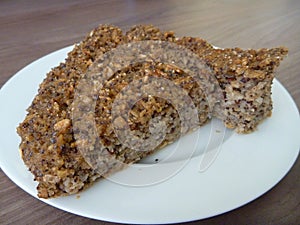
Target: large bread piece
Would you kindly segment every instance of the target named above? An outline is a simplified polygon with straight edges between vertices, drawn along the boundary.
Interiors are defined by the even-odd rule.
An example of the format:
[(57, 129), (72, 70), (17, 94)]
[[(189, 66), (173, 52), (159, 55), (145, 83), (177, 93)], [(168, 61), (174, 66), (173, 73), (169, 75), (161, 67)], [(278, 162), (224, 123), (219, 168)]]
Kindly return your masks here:
[[(103, 25), (95, 29), (69, 53), (65, 61), (50, 71), (40, 86), (37, 94), (28, 110), (28, 114), (17, 130), (22, 139), (20, 146), (22, 158), (38, 183), (38, 196), (42, 198), (50, 198), (77, 193), (90, 185), (103, 175), (98, 169), (92, 167), (86, 160), (78, 149), (79, 142), (74, 137), (72, 114), (74, 97), (77, 86), (82, 77), (97, 58), (122, 44), (138, 41), (149, 40), (155, 40), (166, 41), (183, 46), (198, 55), (214, 73), (222, 92), (223, 98), (212, 107), (207, 103), (205, 94), (189, 74), (176, 67), (157, 62), (151, 62), (136, 64), (120, 70), (105, 83), (99, 93), (98, 99), (95, 110), (95, 120), (99, 139), (103, 147), (108, 154), (121, 162), (128, 164), (135, 162), (164, 146), (179, 139), (181, 122), (176, 110), (171, 103), (164, 99), (153, 96), (148, 96), (137, 102), (130, 112), (130, 127), (134, 134), (145, 139), (150, 136), (149, 125), (150, 118), (158, 117), (166, 123), (166, 133), (165, 140), (156, 148), (150, 151), (135, 151), (122, 144), (113, 131), (111, 117), (111, 109), (114, 99), (121, 90), (133, 80), (153, 76), (168, 79), (185, 90), (193, 101), (198, 113), (198, 127), (204, 124), (213, 116), (222, 120), (226, 127), (233, 129), (239, 133), (248, 133), (254, 131), (261, 121), (272, 114), (271, 86), (274, 75), (274, 71), (288, 51), (284, 47), (270, 49), (244, 50), (238, 48), (230, 49), (217, 49), (202, 39), (188, 37), (176, 38), (172, 32), (163, 32), (152, 26), (135, 26), (124, 34), (118, 27)], [(113, 165), (108, 164), (104, 169), (106, 175), (114, 171)], [(121, 124), (122, 118), (118, 118)]]

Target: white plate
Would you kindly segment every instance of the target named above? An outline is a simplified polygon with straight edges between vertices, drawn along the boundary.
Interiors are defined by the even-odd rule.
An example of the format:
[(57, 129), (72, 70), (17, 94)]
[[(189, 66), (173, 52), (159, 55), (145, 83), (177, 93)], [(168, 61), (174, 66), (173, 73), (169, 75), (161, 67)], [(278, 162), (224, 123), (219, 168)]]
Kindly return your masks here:
[[(81, 193), (79, 199), (76, 195), (47, 200), (40, 199), (48, 204), (66, 211), (87, 217), (114, 222), (133, 223), (172, 223), (202, 219), (226, 212), (241, 206), (260, 196), (277, 184), (288, 172), (298, 157), (300, 142), (300, 123), (299, 114), (296, 106), (289, 94), (276, 79), (273, 86), (274, 111), (272, 117), (263, 122), (257, 131), (251, 134), (243, 135), (234, 134), (229, 132), (216, 159), (207, 170), (199, 172), (200, 156), (195, 154), (185, 167), (173, 176), (157, 184), (140, 187), (135, 187), (118, 184), (109, 180), (102, 180), (96, 183), (89, 189)], [(48, 71), (64, 59), (72, 47), (68, 47), (46, 56), (32, 63), (20, 71), (14, 76), (1, 88), (0, 97), (1, 108), (0, 113), (0, 162), (1, 168), (11, 180), (31, 195), (36, 197), (36, 184), (33, 180), (33, 176), (27, 170), (19, 156), (18, 147), (20, 139), (16, 133), (16, 128), (25, 116), (25, 110), (30, 104), (37, 91), (38, 86)], [(205, 126), (201, 131), (207, 132)]]

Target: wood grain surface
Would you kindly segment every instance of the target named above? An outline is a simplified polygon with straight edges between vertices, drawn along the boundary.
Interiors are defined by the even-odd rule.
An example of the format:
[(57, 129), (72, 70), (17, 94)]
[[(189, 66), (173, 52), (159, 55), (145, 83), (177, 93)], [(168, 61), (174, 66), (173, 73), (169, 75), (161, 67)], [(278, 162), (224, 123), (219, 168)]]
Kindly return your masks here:
[[(173, 30), (180, 36), (199, 36), (208, 40), (216, 46), (250, 48), (271, 47), (284, 45), (290, 49), (289, 56), (284, 60), (279, 69), (277, 78), (286, 88), (293, 97), (299, 109), (300, 100), (300, 0), (255, 0), (251, 1), (233, 0), (205, 0), (201, 1), (195, 0), (180, 1), (172, 0), (107, 0), (97, 1), (89, 0), (83, 1), (79, 0), (67, 1), (56, 0), (48, 1), (34, 1), (0, 0), (0, 87), (19, 70), (33, 61), (51, 52), (80, 41), (88, 32), (99, 24), (107, 23), (117, 25), (125, 29), (135, 24), (154, 24), (162, 29)], [(295, 225), (300, 223), (300, 159), (296, 163), (284, 179), (268, 192), (256, 200), (228, 213), (204, 220), (190, 222), (190, 224), (245, 224), (250, 225), (271, 224), (282, 225), (286, 224)], [(74, 215), (52, 207), (34, 198), (19, 188), (0, 170), (0, 224), (111, 224), (107, 222), (98, 221)], [(17, 149), (5, 149), (9, 151), (17, 151)]]

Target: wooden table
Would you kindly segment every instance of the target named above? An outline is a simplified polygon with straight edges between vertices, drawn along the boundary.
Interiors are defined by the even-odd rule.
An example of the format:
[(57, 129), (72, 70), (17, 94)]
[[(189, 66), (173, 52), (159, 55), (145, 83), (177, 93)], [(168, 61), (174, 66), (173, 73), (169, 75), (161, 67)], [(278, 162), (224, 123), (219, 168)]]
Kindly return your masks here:
[[(225, 1), (207, 0), (202, 1), (194, 0), (183, 1), (169, 0), (160, 1), (140, 0), (104, 0), (100, 1), (86, 0), (63, 1), (59, 0), (45, 1), (12, 1), (0, 1), (0, 87), (19, 70), (28, 64), (46, 54), (79, 41), (94, 27), (101, 23), (110, 23), (120, 26), (125, 29), (135, 24), (154, 24), (163, 29), (174, 30), (178, 35), (199, 36), (208, 40), (216, 46), (227, 47), (239, 46), (245, 48), (273, 47), (283, 45), (290, 49), (289, 55), (281, 65), (278, 71), (278, 79), (287, 89), (300, 107), (300, 1), (292, 0), (259, 0), (247, 1), (229, 0)], [(190, 224), (299, 224), (300, 218), (300, 162), (299, 158), (292, 169), (284, 179), (267, 193), (251, 203), (230, 212), (209, 219), (193, 222)], [(0, 171), (0, 224), (110, 224), (107, 222), (97, 221), (71, 214), (57, 209), (45, 204), (29, 195), (19, 188)], [(7, 149), (7, 151), (17, 151), (17, 149)]]

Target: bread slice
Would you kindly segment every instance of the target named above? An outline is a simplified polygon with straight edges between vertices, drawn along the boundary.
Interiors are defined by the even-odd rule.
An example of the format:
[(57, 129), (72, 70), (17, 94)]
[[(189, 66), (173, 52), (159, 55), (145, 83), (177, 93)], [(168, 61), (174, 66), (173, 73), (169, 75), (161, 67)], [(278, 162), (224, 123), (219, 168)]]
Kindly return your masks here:
[[(203, 39), (190, 37), (176, 38), (173, 32), (163, 32), (152, 26), (134, 26), (124, 34), (118, 27), (107, 25), (101, 25), (88, 34), (86, 38), (74, 47), (64, 62), (51, 70), (40, 85), (38, 93), (29, 108), (27, 116), (16, 130), (22, 139), (20, 146), (22, 158), (38, 183), (38, 198), (49, 198), (76, 193), (84, 189), (101, 177), (115, 171), (114, 164), (106, 163), (96, 169), (90, 161), (86, 160), (79, 148), (90, 147), (84, 140), (75, 138), (72, 113), (74, 109), (74, 99), (77, 86), (92, 64), (100, 57), (120, 45), (147, 40), (165, 41), (183, 46), (199, 56), (213, 72), (222, 92), (222, 101), (215, 102), (212, 108), (208, 103), (204, 92), (188, 73), (175, 66), (153, 61), (153, 62), (138, 63), (119, 70), (108, 80), (104, 83), (99, 93), (94, 112), (94, 119), (98, 133), (97, 137), (103, 152), (122, 163), (129, 164), (134, 163), (166, 145), (175, 141), (181, 136), (181, 121), (174, 105), (166, 99), (149, 95), (142, 98), (130, 109), (129, 118), (129, 126), (134, 135), (145, 140), (150, 137), (149, 121), (153, 118), (159, 118), (158, 124), (164, 121), (165, 127), (165, 138), (156, 148), (148, 151), (136, 151), (123, 144), (118, 138), (112, 125), (114, 118), (119, 125), (124, 122), (122, 117), (112, 118), (111, 113), (113, 103), (118, 94), (133, 81), (153, 77), (168, 79), (184, 90), (193, 101), (198, 113), (198, 126), (205, 124), (213, 116), (222, 120), (226, 127), (233, 129), (239, 133), (248, 133), (254, 131), (259, 123), (272, 114), (271, 86), (275, 70), (288, 51), (283, 47), (269, 49), (249, 50), (243, 50), (239, 48), (227, 49), (217, 49)], [(189, 127), (185, 133), (194, 128)]]

